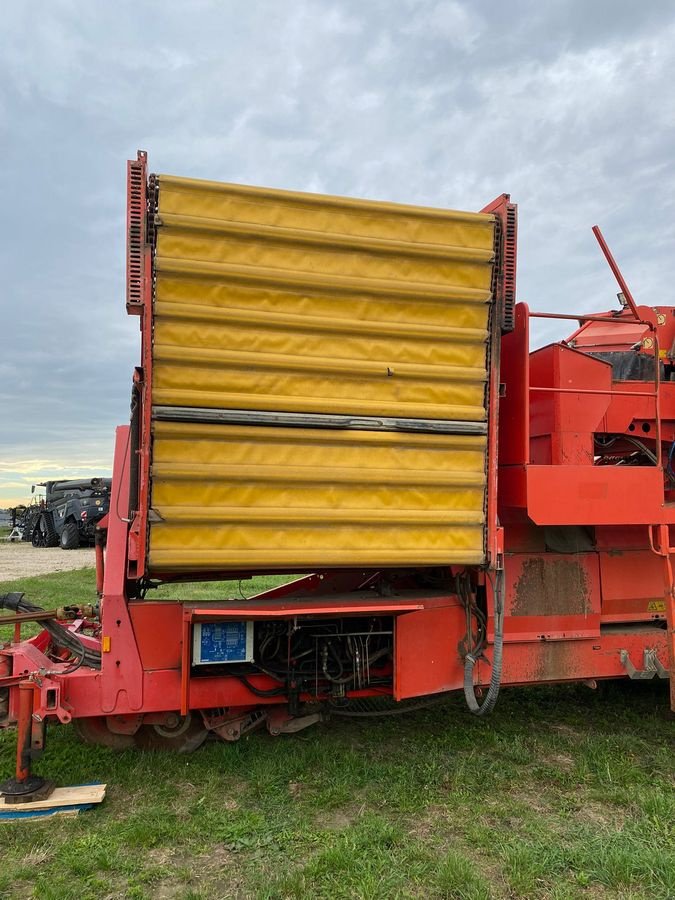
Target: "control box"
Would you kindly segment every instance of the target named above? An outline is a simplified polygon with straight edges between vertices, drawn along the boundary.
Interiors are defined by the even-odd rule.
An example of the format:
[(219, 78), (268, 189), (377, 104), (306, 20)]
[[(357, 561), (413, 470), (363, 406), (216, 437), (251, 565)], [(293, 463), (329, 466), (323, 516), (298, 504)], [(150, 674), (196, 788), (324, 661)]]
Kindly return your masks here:
[(202, 665), (253, 662), (253, 621), (229, 621), (200, 622), (193, 624), (193, 665)]

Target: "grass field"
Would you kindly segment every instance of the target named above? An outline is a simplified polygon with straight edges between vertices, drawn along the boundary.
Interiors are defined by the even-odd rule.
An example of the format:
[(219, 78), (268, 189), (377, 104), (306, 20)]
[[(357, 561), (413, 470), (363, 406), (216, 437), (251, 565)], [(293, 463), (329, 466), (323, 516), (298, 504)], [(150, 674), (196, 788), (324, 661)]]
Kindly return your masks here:
[[(336, 719), (294, 736), (275, 738), (259, 732), (233, 745), (211, 742), (189, 758), (127, 751), (120, 754), (79, 744), (70, 729), (52, 727), (42, 771), (63, 784), (105, 780), (109, 786), (105, 805), (74, 820), (0, 826), (0, 897), (66, 898), (373, 898), (408, 897), (483, 900), (489, 898), (675, 898), (675, 746), (664, 685), (608, 685), (595, 692), (580, 686), (504, 690), (495, 713), (485, 722), (469, 717), (459, 696), (424, 711), (372, 721)], [(19, 588), (47, 606), (65, 600), (92, 600), (93, 572), (85, 570), (0, 586), (0, 593)], [(14, 747), (12, 732), (0, 732), (0, 779), (12, 772)], [(199, 593), (238, 596), (236, 584), (203, 586)], [(241, 589), (250, 594), (256, 587), (245, 581)], [(167, 589), (163, 595), (180, 596), (181, 589)]]

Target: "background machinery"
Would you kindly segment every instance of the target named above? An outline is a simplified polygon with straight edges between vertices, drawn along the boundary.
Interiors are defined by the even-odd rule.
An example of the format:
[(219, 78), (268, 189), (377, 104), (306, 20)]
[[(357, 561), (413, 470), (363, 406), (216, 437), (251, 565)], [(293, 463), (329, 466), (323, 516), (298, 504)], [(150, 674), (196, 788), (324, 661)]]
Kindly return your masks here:
[(24, 541), (30, 541), (36, 547), (50, 547), (59, 546), (63, 549), (74, 549), (82, 545), (94, 544), (96, 525), (109, 511), (111, 479), (95, 477), (88, 479), (50, 481), (32, 486), (45, 488), (45, 496), (25, 507), (18, 527)]
[[(148, 175), (144, 152), (128, 165), (127, 310), (140, 320), (143, 356), (133, 378), (131, 422), (116, 431), (111, 510), (97, 528), (98, 604), (86, 609), (39, 610), (18, 593), (2, 599), (11, 621), (44, 620), (46, 630), (0, 651), (0, 702), (5, 724), (18, 723), (17, 773), (2, 789), (7, 797), (34, 797), (42, 782), (29, 769), (43, 745), (46, 721), (74, 722), (83, 738), (112, 746), (168, 747), (192, 751), (211, 733), (229, 742), (262, 725), (274, 734), (294, 731), (374, 697), (401, 701), (464, 690), (470, 711), (480, 716), (493, 709), (503, 686), (619, 678), (669, 678), (674, 706), (672, 528), (675, 523), (675, 309), (636, 304), (598, 231), (597, 237), (620, 283), (622, 304), (612, 311), (558, 316), (576, 323), (570, 339), (529, 352), (529, 325), (540, 314), (515, 301), (517, 208), (505, 194), (475, 214)], [(306, 574), (255, 597), (204, 602), (152, 601), (157, 584), (245, 578), (262, 572)]]

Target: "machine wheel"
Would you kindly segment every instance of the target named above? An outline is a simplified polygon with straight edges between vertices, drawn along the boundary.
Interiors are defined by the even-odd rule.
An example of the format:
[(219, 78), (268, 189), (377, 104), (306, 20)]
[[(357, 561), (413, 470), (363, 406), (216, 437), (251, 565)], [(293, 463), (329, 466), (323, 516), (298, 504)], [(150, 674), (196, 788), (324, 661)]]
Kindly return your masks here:
[(54, 547), (58, 545), (59, 539), (53, 525), (52, 517), (50, 511), (40, 515), (32, 534), (32, 543), (34, 547)]
[(107, 747), (116, 750), (124, 750), (135, 746), (135, 736), (133, 735), (115, 733), (109, 730), (104, 716), (73, 719), (72, 723), (76, 734), (82, 742)]
[(60, 545), (62, 549), (66, 550), (78, 548), (80, 543), (79, 536), (79, 530), (77, 525), (74, 521), (70, 521), (65, 524), (60, 537)]
[(167, 751), (184, 754), (193, 752), (201, 746), (208, 736), (208, 732), (200, 717), (193, 716), (189, 713), (184, 717), (176, 716), (176, 724), (150, 725), (142, 725), (133, 737), (136, 744), (140, 749), (152, 751)]

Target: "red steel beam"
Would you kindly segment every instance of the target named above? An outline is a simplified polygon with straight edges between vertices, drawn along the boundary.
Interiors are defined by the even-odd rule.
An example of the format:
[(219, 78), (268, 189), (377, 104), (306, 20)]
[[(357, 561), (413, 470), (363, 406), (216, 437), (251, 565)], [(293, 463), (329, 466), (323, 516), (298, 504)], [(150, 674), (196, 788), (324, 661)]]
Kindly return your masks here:
[(628, 286), (603, 236), (599, 226), (593, 225), (592, 230), (624, 296), (629, 307), (635, 319), (639, 321), (640, 317), (636, 304)]

